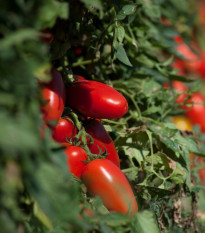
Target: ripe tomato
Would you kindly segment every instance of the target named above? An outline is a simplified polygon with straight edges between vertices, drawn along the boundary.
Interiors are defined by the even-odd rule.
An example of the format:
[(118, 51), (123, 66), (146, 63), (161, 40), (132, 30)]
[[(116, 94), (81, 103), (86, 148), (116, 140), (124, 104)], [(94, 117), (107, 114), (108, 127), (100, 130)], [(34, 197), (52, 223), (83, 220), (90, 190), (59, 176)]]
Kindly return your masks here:
[(194, 124), (200, 125), (202, 132), (205, 132), (205, 111), (204, 102), (204, 98), (202, 94), (195, 92), (187, 102), (191, 104), (191, 106), (186, 106), (185, 109), (187, 110), (186, 115), (192, 122)]
[(103, 119), (103, 118), (110, 119), (122, 117), (126, 113), (128, 109), (128, 105), (126, 100), (123, 95), (122, 95), (117, 91), (113, 88), (105, 84), (95, 81), (91, 81), (85, 80), (70, 84), (67, 89), (67, 105), (72, 108), (79, 112), (83, 115), (96, 118)]
[(48, 44), (50, 44), (53, 40), (53, 34), (48, 30), (50, 29), (45, 29), (40, 31), (44, 34), (41, 36), (40, 35), (40, 40), (45, 43)]
[[(187, 98), (187, 93), (186, 95), (187, 89), (186, 85), (179, 81), (174, 81), (173, 80), (172, 85), (174, 89), (177, 93), (183, 93), (179, 95), (178, 95), (176, 99), (176, 101), (178, 104), (182, 104), (184, 103), (186, 98)], [(162, 85), (166, 88), (169, 88), (170, 87), (169, 83), (164, 83), (164, 85)]]
[(54, 121), (58, 121), (61, 116), (64, 109), (65, 101), (65, 90), (63, 81), (61, 75), (57, 70), (53, 69), (51, 71), (52, 79), (49, 83), (43, 84), (42, 93), (43, 100), (46, 102), (45, 105), (41, 107), (41, 112), (42, 110), (44, 120), (49, 124), (49, 122)]
[(87, 164), (84, 168), (82, 174), (81, 178), (87, 189), (90, 194), (94, 196), (98, 196), (102, 199), (103, 203), (108, 210), (113, 211), (120, 212), (126, 214), (129, 212), (130, 217), (131, 216), (138, 211), (138, 206), (134, 195), (131, 187), (128, 181), (125, 176), (119, 168), (114, 164), (110, 161), (106, 159), (96, 159)]
[(76, 176), (76, 177), (81, 178), (82, 171), (86, 164), (86, 162), (83, 162), (88, 160), (88, 157), (85, 151), (85, 150), (80, 147), (76, 146), (73, 146), (68, 143), (64, 143), (61, 145), (66, 146), (67, 146), (64, 152), (66, 152), (65, 153), (67, 157), (67, 163), (69, 170), (69, 172)]
[(198, 13), (199, 21), (201, 24), (201, 25), (205, 26), (205, 2), (204, 1), (200, 1), (199, 5), (198, 6)]
[(198, 172), (199, 177), (202, 184), (205, 185), (205, 169), (203, 168), (204, 169), (199, 169)]
[[(184, 66), (191, 72), (198, 72), (201, 65), (201, 60), (200, 56), (194, 53), (190, 48), (183, 40), (180, 36), (178, 36), (174, 37), (174, 39), (177, 43), (176, 49), (179, 53), (183, 55), (184, 58), (188, 60), (189, 61), (183, 60), (183, 62)], [(192, 43), (195, 48), (197, 49), (197, 47), (196, 45)]]
[(88, 144), (87, 144), (90, 150), (93, 154), (99, 154), (99, 148), (104, 152), (106, 148), (108, 156), (105, 158), (113, 162), (116, 166), (120, 167), (120, 164), (119, 157), (113, 142), (112, 139), (106, 131), (102, 124), (102, 123), (97, 120), (91, 120), (88, 125), (85, 126), (85, 129), (87, 133), (91, 135), (95, 143), (91, 144), (89, 138), (88, 139)]
[(76, 82), (86, 80), (83, 76), (78, 75), (74, 75), (75, 78), (79, 80), (75, 81), (73, 82)]
[(178, 73), (176, 74), (183, 76), (185, 76), (186, 72), (185, 71), (184, 65), (182, 60), (178, 59), (174, 59), (176, 60), (172, 63), (172, 66), (173, 68), (178, 70)]
[(192, 124), (191, 122), (187, 117), (183, 116), (175, 116), (177, 117), (173, 117), (172, 120), (176, 126), (179, 130), (188, 131), (192, 131)]
[(77, 134), (77, 129), (71, 120), (63, 118), (61, 118), (58, 122), (56, 126), (52, 128), (52, 135), (54, 139), (58, 142), (66, 142)]

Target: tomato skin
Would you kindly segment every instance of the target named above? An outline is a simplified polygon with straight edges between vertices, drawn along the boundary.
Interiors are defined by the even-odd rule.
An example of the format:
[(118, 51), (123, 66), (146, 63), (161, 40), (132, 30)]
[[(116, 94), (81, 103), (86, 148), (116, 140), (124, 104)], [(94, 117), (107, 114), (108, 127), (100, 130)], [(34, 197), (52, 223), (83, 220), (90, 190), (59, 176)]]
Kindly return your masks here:
[(119, 157), (113, 142), (111, 137), (110, 137), (108, 132), (105, 129), (101, 122), (97, 120), (91, 120), (88, 125), (85, 126), (85, 129), (87, 133), (91, 135), (95, 143), (91, 144), (89, 138), (88, 139), (88, 144), (87, 144), (90, 150), (93, 154), (99, 154), (99, 148), (104, 152), (106, 147), (108, 156), (105, 158), (111, 161), (118, 167), (120, 167), (120, 162)]
[(56, 126), (52, 128), (52, 137), (58, 142), (67, 142), (66, 139), (68, 140), (75, 136), (77, 133), (77, 129), (71, 120), (63, 118), (61, 118), (58, 122)]
[(101, 119), (112, 119), (121, 117), (127, 112), (128, 108), (128, 104), (126, 100), (123, 95), (122, 95), (117, 91), (113, 88), (105, 84), (95, 81), (91, 81), (85, 80), (74, 83), (70, 84), (67, 89), (67, 105), (72, 108), (79, 112), (83, 115), (90, 117)]
[[(180, 36), (178, 36), (174, 37), (174, 39), (177, 43), (176, 49), (181, 55), (189, 61), (182, 60), (185, 67), (191, 72), (198, 72), (200, 68), (201, 64), (201, 60), (200, 56), (199, 56), (192, 51), (189, 47), (183, 40)], [(193, 44), (193, 45), (197, 50), (197, 46)]]
[(73, 82), (76, 82), (86, 80), (83, 76), (78, 75), (74, 75), (75, 78), (79, 80), (75, 81)]
[(85, 151), (85, 150), (80, 147), (76, 146), (73, 146), (68, 143), (64, 143), (61, 145), (66, 146), (67, 146), (65, 150), (64, 151), (67, 157), (67, 163), (69, 170), (69, 172), (76, 176), (76, 177), (81, 178), (81, 176), (83, 169), (86, 165), (86, 162), (83, 162), (88, 160), (88, 157)]
[(172, 63), (172, 66), (173, 68), (178, 70), (178, 73), (176, 74), (183, 76), (185, 76), (186, 72), (185, 71), (184, 65), (182, 60), (178, 59), (174, 59), (176, 60)]
[(113, 211), (119, 212), (127, 214), (129, 210), (129, 215), (131, 216), (138, 211), (138, 206), (134, 195), (131, 187), (127, 179), (120, 169), (114, 164), (110, 161), (106, 159), (97, 159), (92, 161), (84, 167), (82, 174), (82, 180), (86, 187), (88, 191), (91, 195), (98, 196), (102, 199), (103, 203), (108, 210)]
[[(186, 95), (187, 89), (186, 85), (179, 81), (174, 81), (173, 80), (172, 85), (174, 89), (177, 93), (183, 93), (179, 95), (178, 95), (176, 99), (176, 103), (181, 104), (185, 103), (185, 99), (187, 98), (187, 93)], [(164, 83), (164, 85), (162, 85), (166, 88), (169, 88), (170, 87), (169, 83)]]
[(205, 169), (203, 168), (204, 169), (199, 169), (198, 172), (199, 177), (201, 182), (205, 185)]
[(61, 74), (56, 70), (54, 69), (51, 70), (52, 79), (49, 83), (45, 83), (43, 84), (42, 93), (43, 100), (46, 102), (44, 106), (41, 107), (41, 112), (42, 110), (44, 120), (49, 124), (50, 121), (58, 121), (60, 118), (63, 112), (65, 104), (65, 89)]
[(179, 130), (188, 131), (192, 131), (192, 124), (191, 122), (187, 117), (183, 116), (175, 116), (177, 117), (173, 117), (172, 120), (176, 126)]
[(202, 132), (205, 132), (205, 114), (204, 99), (203, 95), (197, 92), (193, 94), (192, 94), (191, 98), (186, 102), (191, 104), (191, 106), (186, 106), (185, 109), (187, 110), (186, 115), (192, 122), (193, 124), (197, 124), (200, 125)]

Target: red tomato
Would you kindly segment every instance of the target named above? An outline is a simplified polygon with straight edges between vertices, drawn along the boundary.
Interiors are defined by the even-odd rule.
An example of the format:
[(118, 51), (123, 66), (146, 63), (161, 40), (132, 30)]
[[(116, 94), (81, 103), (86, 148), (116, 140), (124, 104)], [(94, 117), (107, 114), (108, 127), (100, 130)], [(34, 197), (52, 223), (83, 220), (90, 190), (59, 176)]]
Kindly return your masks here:
[[(180, 36), (177, 36), (173, 39), (179, 44), (176, 46), (176, 50), (183, 55), (183, 57), (187, 59), (189, 61), (183, 60), (184, 67), (185, 66), (189, 71), (194, 72), (198, 72), (200, 68), (201, 64), (201, 59), (199, 55), (195, 54), (183, 40)], [(197, 50), (197, 46), (193, 44), (196, 48)]]
[(87, 164), (84, 168), (81, 177), (83, 182), (87, 188), (88, 192), (92, 195), (101, 197), (103, 203), (108, 210), (113, 211), (120, 212), (125, 214), (129, 213), (129, 216), (131, 216), (138, 211), (138, 206), (134, 195), (131, 187), (128, 181), (125, 176), (119, 168), (114, 164), (110, 161), (106, 159), (96, 159)]
[[(174, 89), (177, 93), (183, 93), (177, 96), (179, 97), (176, 98), (176, 102), (179, 104), (183, 104), (184, 103), (186, 98), (187, 98), (187, 93), (186, 95), (187, 89), (186, 85), (179, 81), (174, 81), (173, 80), (172, 85)], [(169, 88), (170, 87), (169, 83), (164, 83), (164, 85), (163, 85), (165, 88)]]
[(89, 139), (87, 144), (90, 150), (93, 154), (99, 154), (99, 148), (104, 152), (106, 148), (108, 156), (105, 158), (113, 162), (116, 166), (120, 167), (120, 164), (119, 157), (113, 142), (111, 138), (108, 133), (103, 126), (98, 120), (92, 120), (89, 124), (85, 126), (85, 129), (87, 133), (91, 135), (94, 141), (95, 142), (93, 144), (91, 144)]
[(199, 169), (198, 172), (199, 177), (201, 182), (203, 183), (201, 184), (205, 184), (205, 169)]
[(69, 170), (69, 172), (76, 176), (76, 177), (81, 178), (82, 171), (85, 166), (86, 166), (86, 162), (83, 162), (88, 160), (88, 157), (85, 151), (85, 150), (80, 147), (76, 146), (73, 146), (68, 143), (61, 144), (68, 147), (64, 151), (67, 157), (67, 162)]
[(198, 15), (200, 23), (205, 26), (205, 2), (203, 0), (201, 1), (200, 2), (198, 8)]
[(70, 84), (67, 89), (67, 105), (72, 108), (84, 115), (87, 116), (101, 119), (105, 118), (110, 119), (122, 117), (126, 113), (128, 109), (128, 105), (126, 100), (123, 95), (122, 95), (117, 91), (113, 88), (105, 84), (95, 81), (91, 81), (85, 80), (74, 83)]
[(58, 122), (56, 126), (52, 128), (52, 135), (54, 139), (58, 142), (67, 142), (66, 139), (68, 140), (75, 136), (77, 133), (77, 129), (71, 120), (63, 118), (61, 118)]
[(185, 109), (189, 111), (186, 112), (186, 116), (194, 123), (192, 124), (196, 124), (200, 125), (202, 132), (205, 132), (205, 114), (204, 99), (203, 95), (199, 93), (194, 93), (191, 97), (187, 102), (191, 104), (191, 106), (186, 106)]
[[(79, 80), (77, 81), (81, 81), (86, 80), (85, 78), (79, 75), (74, 75), (75, 78)], [(77, 82), (76, 80), (75, 82)]]
[(179, 59), (175, 59), (175, 60), (172, 64), (172, 66), (173, 68), (178, 70), (178, 73), (176, 74), (183, 76), (185, 76), (186, 73), (184, 67), (183, 61)]
[(44, 34), (40, 36), (40, 40), (45, 43), (48, 44), (50, 44), (53, 40), (53, 34), (48, 30), (50, 29), (45, 29), (40, 31)]
[(82, 53), (82, 47), (79, 46), (75, 48), (74, 47), (74, 51), (75, 55), (81, 55)]
[(63, 81), (61, 75), (57, 70), (53, 69), (51, 71), (52, 79), (49, 83), (43, 84), (42, 92), (42, 96), (44, 100), (46, 103), (45, 105), (41, 107), (42, 113), (43, 111), (43, 116), (44, 120), (48, 123), (51, 121), (58, 121), (60, 118), (63, 112), (65, 103), (65, 90)]

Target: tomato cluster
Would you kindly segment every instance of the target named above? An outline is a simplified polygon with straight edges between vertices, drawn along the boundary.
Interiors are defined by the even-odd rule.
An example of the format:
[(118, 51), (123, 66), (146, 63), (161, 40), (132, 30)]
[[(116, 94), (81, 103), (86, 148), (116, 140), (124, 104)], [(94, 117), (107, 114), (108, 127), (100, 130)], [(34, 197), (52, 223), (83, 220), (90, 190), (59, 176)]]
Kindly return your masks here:
[[(41, 109), (44, 121), (52, 131), (52, 138), (63, 146), (67, 159), (68, 168), (70, 173), (82, 180), (90, 194), (100, 196), (105, 206), (111, 211), (117, 211), (131, 216), (139, 210), (131, 186), (123, 173), (120, 169), (120, 162), (118, 154), (113, 141), (109, 134), (105, 129), (100, 119), (110, 119), (122, 117), (128, 111), (128, 104), (124, 96), (113, 88), (105, 84), (95, 81), (90, 81), (81, 76), (77, 75), (74, 77), (75, 81), (71, 83), (65, 88), (61, 74), (56, 70), (52, 68), (51, 73), (52, 78), (50, 82), (45, 84), (41, 84), (43, 103)], [(78, 120), (84, 128), (80, 129), (67, 114), (63, 114), (65, 107), (71, 111), (78, 115)], [(82, 140), (82, 132), (86, 133), (86, 148)]]

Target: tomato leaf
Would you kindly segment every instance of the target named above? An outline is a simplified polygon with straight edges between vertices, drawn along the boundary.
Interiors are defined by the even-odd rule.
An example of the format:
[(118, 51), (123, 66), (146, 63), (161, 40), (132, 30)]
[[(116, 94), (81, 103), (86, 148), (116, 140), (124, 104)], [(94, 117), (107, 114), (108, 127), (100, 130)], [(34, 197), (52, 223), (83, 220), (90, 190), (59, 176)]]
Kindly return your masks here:
[(132, 64), (131, 64), (124, 48), (123, 45), (119, 45), (116, 52), (115, 51), (115, 55), (119, 61), (120, 61), (126, 65), (132, 67)]

